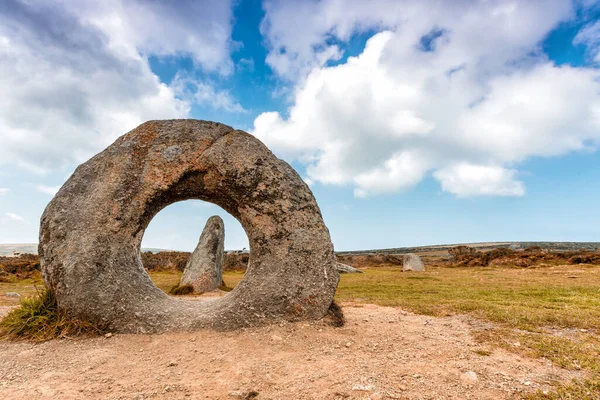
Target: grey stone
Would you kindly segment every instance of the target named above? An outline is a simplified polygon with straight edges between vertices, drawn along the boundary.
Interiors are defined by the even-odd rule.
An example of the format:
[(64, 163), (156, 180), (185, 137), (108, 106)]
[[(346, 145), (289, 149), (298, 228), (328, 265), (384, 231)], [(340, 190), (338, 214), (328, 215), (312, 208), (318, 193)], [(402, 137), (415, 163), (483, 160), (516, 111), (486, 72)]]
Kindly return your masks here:
[(218, 216), (212, 216), (208, 220), (202, 232), (197, 246), (191, 255), (187, 263), (180, 281), (180, 286), (187, 285), (192, 285), (195, 293), (200, 293), (214, 290), (221, 286), (224, 260), (224, 224), (222, 219)]
[[(291, 166), (276, 157), (254, 136), (219, 123), (194, 120), (168, 120), (146, 122), (118, 139), (105, 150), (78, 167), (45, 209), (41, 219), (39, 253), (43, 279), (55, 295), (60, 309), (75, 317), (101, 321), (117, 332), (159, 332), (208, 328), (225, 330), (276, 322), (320, 319), (325, 315), (332, 302), (339, 279), (329, 232), (323, 221), (319, 208), (309, 188)], [(145, 229), (156, 214), (170, 204), (188, 199), (197, 199), (215, 203), (239, 220), (248, 235), (251, 251), (247, 272), (241, 282), (226, 296), (203, 302), (175, 298), (158, 289), (144, 269), (141, 261), (140, 246)]]
[(362, 273), (364, 272), (360, 270), (353, 267), (349, 265), (337, 262), (336, 265), (336, 267), (339, 273)]
[(5, 295), (7, 297), (21, 297), (21, 295), (19, 293), (15, 292), (6, 292)]
[(404, 255), (403, 256), (403, 271), (423, 271), (425, 270), (424, 265), (420, 257), (417, 255), (413, 253), (409, 253)]

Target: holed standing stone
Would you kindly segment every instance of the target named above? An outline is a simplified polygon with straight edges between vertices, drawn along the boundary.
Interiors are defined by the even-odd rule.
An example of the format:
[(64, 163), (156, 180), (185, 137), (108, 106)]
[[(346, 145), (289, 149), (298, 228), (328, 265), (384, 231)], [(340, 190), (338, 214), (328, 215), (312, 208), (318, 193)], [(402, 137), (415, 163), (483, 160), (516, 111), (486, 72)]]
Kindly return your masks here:
[[(290, 165), (276, 157), (259, 139), (247, 133), (219, 123), (189, 119), (149, 121), (122, 136), (106, 149), (78, 167), (45, 209), (41, 219), (39, 253), (44, 282), (55, 295), (59, 309), (75, 318), (100, 321), (116, 332), (159, 332), (208, 328), (227, 330), (282, 321), (314, 320), (324, 317), (332, 302), (339, 278), (330, 236), (314, 196), (307, 185)], [(175, 298), (166, 294), (154, 284), (142, 265), (140, 247), (144, 232), (153, 217), (166, 206), (189, 199), (204, 200), (218, 205), (239, 220), (248, 236), (251, 252), (247, 271), (241, 282), (225, 296), (205, 302)]]

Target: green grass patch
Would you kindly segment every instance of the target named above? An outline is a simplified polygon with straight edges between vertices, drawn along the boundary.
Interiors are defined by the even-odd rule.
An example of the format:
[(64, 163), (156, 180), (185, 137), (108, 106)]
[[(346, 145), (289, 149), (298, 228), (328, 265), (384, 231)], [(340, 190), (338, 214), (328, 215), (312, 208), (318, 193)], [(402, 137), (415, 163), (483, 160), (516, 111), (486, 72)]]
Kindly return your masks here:
[(97, 322), (71, 318), (58, 309), (56, 299), (50, 290), (43, 288), (34, 295), (21, 300), (20, 306), (10, 311), (8, 315), (0, 321), (0, 338), (6, 338), (16, 340), (30, 340), (36, 342), (41, 342), (57, 338), (84, 335), (93, 336), (105, 333), (107, 327)]
[(19, 298), (8, 297), (4, 294), (12, 292), (19, 293), (22, 298), (31, 296), (37, 293), (36, 287), (44, 286), (41, 273), (38, 272), (31, 274), (32, 276), (28, 278), (19, 280), (15, 276), (11, 276), (10, 282), (0, 282), (0, 306), (15, 306), (19, 304)]

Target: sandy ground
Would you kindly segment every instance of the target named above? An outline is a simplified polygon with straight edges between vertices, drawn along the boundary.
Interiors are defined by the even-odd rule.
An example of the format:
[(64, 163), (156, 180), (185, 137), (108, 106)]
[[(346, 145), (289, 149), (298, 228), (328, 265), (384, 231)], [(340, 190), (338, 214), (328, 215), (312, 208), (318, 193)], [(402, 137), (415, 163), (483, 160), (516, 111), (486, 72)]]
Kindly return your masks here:
[(2, 319), (13, 307), (11, 306), (0, 306), (0, 319)]
[(518, 399), (524, 392), (549, 389), (548, 382), (555, 379), (570, 380), (574, 373), (554, 367), (549, 361), (527, 359), (499, 350), (493, 350), (490, 355), (478, 355), (476, 351), (490, 349), (474, 342), (470, 334), (476, 323), (464, 317), (434, 318), (407, 313), (397, 308), (345, 304), (343, 308), (347, 319), (346, 327), (334, 328), (324, 322), (284, 324), (225, 333), (209, 331), (155, 335), (114, 335), (108, 338), (58, 340), (37, 344), (0, 341), (0, 399), (326, 399)]

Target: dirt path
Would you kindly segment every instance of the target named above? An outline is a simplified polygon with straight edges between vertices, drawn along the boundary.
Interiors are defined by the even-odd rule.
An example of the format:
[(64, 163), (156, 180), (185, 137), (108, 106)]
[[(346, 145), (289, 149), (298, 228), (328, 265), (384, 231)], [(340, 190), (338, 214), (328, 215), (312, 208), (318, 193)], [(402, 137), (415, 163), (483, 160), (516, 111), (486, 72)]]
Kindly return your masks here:
[(526, 391), (549, 388), (547, 382), (554, 379), (571, 379), (573, 373), (553, 367), (549, 362), (526, 359), (495, 349), (489, 356), (477, 354), (476, 350), (490, 350), (475, 343), (469, 333), (471, 328), (465, 317), (434, 318), (406, 313), (396, 308), (345, 305), (347, 324), (342, 328), (334, 328), (322, 322), (289, 324), (224, 333), (208, 331), (154, 335), (115, 335), (109, 338), (58, 340), (40, 344), (0, 342), (0, 399), (221, 399), (254, 398), (252, 392), (258, 393), (257, 399), (511, 399)]

